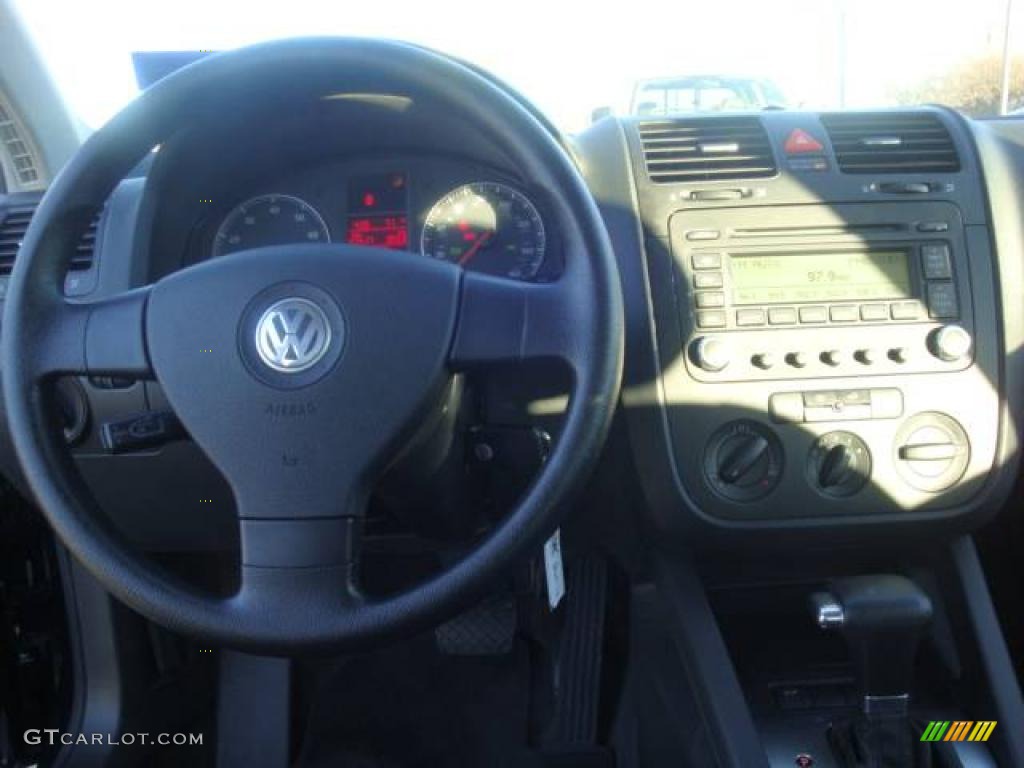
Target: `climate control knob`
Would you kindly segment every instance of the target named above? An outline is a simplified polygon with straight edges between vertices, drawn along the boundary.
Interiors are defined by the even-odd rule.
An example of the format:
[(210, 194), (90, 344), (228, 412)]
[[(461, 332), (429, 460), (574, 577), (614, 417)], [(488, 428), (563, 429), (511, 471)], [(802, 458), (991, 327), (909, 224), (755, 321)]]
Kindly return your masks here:
[(808, 455), (807, 466), (807, 479), (810, 484), (825, 495), (837, 498), (851, 496), (860, 491), (867, 482), (871, 473), (871, 456), (867, 445), (855, 434), (843, 431), (834, 431), (821, 436), (815, 441)]
[(926, 412), (914, 415), (903, 424), (896, 434), (895, 450), (896, 468), (906, 482), (917, 489), (931, 493), (938, 493), (954, 486), (963, 477), (970, 461), (970, 442), (966, 431), (959, 423), (946, 414), (935, 412)]
[(735, 501), (754, 501), (768, 494), (777, 484), (781, 476), (783, 465), (782, 447), (774, 433), (759, 423), (747, 420), (728, 423), (712, 436), (705, 453), (705, 471), (709, 484), (721, 495)]
[(960, 325), (946, 325), (934, 331), (929, 338), (929, 349), (938, 358), (947, 362), (956, 362), (968, 356), (972, 346), (972, 338), (969, 332)]
[(706, 336), (698, 339), (691, 345), (691, 355), (694, 362), (702, 369), (711, 372), (718, 372), (727, 367), (731, 361), (732, 353), (731, 347), (727, 341), (718, 337)]

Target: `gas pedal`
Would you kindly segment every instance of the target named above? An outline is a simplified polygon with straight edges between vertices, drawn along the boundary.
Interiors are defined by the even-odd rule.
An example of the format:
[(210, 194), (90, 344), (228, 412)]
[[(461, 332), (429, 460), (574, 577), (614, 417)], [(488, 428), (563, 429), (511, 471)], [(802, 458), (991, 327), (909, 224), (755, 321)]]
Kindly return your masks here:
[(607, 560), (602, 556), (591, 555), (574, 562), (567, 575), (565, 606), (566, 615), (556, 659), (560, 684), (556, 694), (550, 727), (544, 737), (545, 749), (552, 748), (555, 752), (575, 748), (592, 748), (597, 746), (601, 675), (603, 663), (609, 573)]

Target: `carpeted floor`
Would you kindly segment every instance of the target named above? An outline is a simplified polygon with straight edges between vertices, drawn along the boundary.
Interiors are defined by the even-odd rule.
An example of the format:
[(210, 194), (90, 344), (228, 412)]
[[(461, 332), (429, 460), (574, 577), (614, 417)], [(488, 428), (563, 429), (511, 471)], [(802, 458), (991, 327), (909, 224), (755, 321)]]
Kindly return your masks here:
[(436, 651), (431, 635), (372, 654), (350, 658), (318, 674), (312, 688), (308, 722), (298, 763), (299, 768), (428, 768), (483, 766), (490, 768), (531, 768), (542, 763), (527, 747), (530, 668), (526, 644), (518, 642), (508, 656), (471, 658), (444, 656)]

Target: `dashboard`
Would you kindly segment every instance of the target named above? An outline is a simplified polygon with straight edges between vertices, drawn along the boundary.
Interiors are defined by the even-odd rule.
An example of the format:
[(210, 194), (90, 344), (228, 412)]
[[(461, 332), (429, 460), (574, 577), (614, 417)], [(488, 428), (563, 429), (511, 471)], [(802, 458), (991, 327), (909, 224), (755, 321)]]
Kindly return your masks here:
[[(815, 541), (971, 530), (1000, 509), (1018, 476), (1018, 417), (1024, 408), (1024, 305), (1018, 300), (1024, 267), (1024, 122), (975, 122), (939, 108), (907, 111), (831, 114), (799, 112), (602, 120), (566, 143), (602, 212), (618, 260), (626, 308), (626, 358), (621, 409), (647, 519), (666, 541), (792, 542), (797, 534)], [(209, 259), (230, 259), (236, 250), (294, 242), (343, 242), (449, 261), (508, 280), (542, 282), (562, 280), (566, 258), (546, 195), (483, 136), (414, 98), (411, 109), (334, 102), (283, 111), (220, 115), (162, 147), (112, 193), (92, 239), (93, 258), (69, 272), (67, 293), (79, 300), (110, 295)], [(215, 521), (208, 510), (231, 507), (231, 490), (189, 441), (110, 452), (104, 433), (154, 423), (170, 408), (155, 381), (79, 380), (66, 387), (64, 409), (81, 415), (66, 436), (101, 506), (137, 540), (154, 549), (218, 548), (234, 533), (231, 515)], [(526, 368), (503, 373), (500, 382), (474, 382), (483, 394), (473, 429), (555, 428), (564, 389)], [(29, 209), (33, 199), (0, 199), (3, 211)], [(16, 478), (16, 461), (1, 441), (0, 464)]]

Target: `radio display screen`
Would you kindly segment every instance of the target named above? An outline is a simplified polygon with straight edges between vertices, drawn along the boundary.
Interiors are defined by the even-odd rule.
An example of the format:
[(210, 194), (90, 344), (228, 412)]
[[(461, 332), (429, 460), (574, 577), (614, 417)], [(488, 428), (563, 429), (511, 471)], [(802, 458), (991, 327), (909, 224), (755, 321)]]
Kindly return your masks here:
[(910, 297), (912, 293), (908, 251), (904, 250), (872, 250), (825, 253), (732, 255), (730, 259), (733, 301), (736, 305), (817, 302), (862, 301)]

